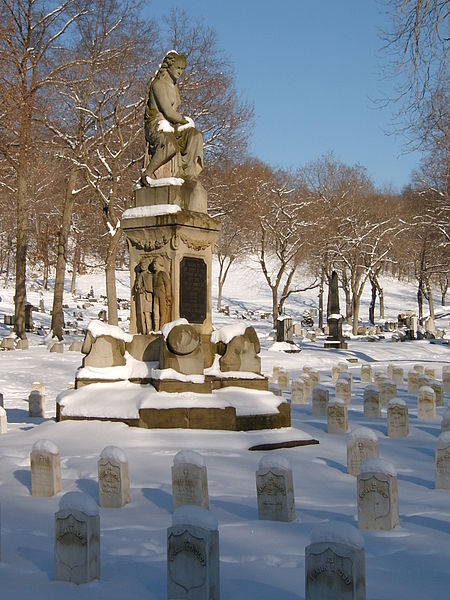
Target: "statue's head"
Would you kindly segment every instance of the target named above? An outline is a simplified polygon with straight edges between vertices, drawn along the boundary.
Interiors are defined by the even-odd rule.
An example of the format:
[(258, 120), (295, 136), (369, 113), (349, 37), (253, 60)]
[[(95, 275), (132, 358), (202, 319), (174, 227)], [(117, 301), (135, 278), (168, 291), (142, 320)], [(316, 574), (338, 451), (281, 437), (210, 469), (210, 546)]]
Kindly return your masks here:
[(181, 75), (186, 67), (186, 56), (178, 53), (173, 50), (168, 52), (164, 58), (159, 71), (167, 71), (170, 75), (175, 82)]

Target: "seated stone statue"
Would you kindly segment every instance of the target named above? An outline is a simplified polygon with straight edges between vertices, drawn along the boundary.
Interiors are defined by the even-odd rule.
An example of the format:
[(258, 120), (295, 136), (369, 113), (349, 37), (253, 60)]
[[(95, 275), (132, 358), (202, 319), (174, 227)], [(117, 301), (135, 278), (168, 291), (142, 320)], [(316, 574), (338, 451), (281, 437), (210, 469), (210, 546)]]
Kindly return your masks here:
[(150, 86), (144, 121), (146, 141), (147, 145), (142, 176), (143, 185), (151, 185), (152, 181), (161, 177), (161, 171), (157, 174), (158, 169), (171, 163), (170, 173), (165, 172), (164, 176), (173, 176), (188, 180), (196, 179), (203, 167), (203, 136), (195, 127), (191, 118), (185, 116), (178, 112), (180, 104), (180, 95), (177, 80), (182, 74), (186, 66), (186, 57), (172, 50), (165, 57)]

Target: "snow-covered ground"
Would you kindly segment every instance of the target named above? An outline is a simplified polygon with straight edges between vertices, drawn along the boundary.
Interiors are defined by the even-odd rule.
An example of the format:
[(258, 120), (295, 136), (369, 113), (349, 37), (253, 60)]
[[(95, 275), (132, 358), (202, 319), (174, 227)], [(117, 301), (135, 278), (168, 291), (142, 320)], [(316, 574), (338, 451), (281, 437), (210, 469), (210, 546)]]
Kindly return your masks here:
[[(0, 563), (1, 597), (7, 599), (85, 600), (166, 599), (166, 531), (172, 519), (171, 467), (175, 454), (182, 449), (198, 450), (207, 464), (211, 510), (219, 518), (221, 593), (223, 600), (304, 600), (304, 554), (314, 525), (330, 521), (357, 525), (356, 480), (346, 472), (346, 435), (327, 434), (325, 418), (312, 417), (310, 405), (292, 407), (292, 429), (252, 432), (227, 432), (131, 429), (122, 424), (103, 422), (54, 422), (56, 396), (72, 382), (82, 355), (67, 351), (69, 342), (78, 338), (74, 326), (63, 355), (48, 353), (42, 336), (31, 334), (29, 351), (0, 352), (0, 386), (9, 420), (9, 433), (0, 436), (0, 486), (2, 559)], [(270, 312), (270, 294), (258, 273), (245, 266), (237, 266), (225, 286), (223, 303), (230, 306), (231, 317), (214, 313), (216, 326), (235, 323), (245, 316), (261, 335), (263, 371), (269, 375), (276, 364), (285, 367), (294, 379), (306, 364), (320, 370), (322, 382), (332, 391), (331, 366), (348, 358), (359, 360), (348, 364), (354, 375), (354, 391), (349, 414), (349, 430), (361, 425), (373, 428), (379, 440), (380, 456), (394, 464), (398, 472), (400, 526), (391, 531), (361, 531), (366, 545), (367, 600), (448, 598), (450, 586), (450, 491), (434, 490), (434, 453), (440, 431), (440, 421), (449, 401), (448, 394), (435, 420), (417, 421), (417, 398), (407, 392), (406, 384), (399, 387), (399, 397), (408, 402), (411, 434), (405, 439), (389, 439), (386, 435), (386, 413), (379, 419), (363, 418), (362, 386), (359, 376), (360, 365), (368, 361), (375, 370), (384, 370), (390, 362), (407, 368), (416, 363), (437, 367), (439, 377), (442, 365), (450, 363), (450, 346), (418, 342), (393, 343), (388, 339), (374, 343), (351, 340), (347, 351), (323, 350), (323, 342), (300, 341), (301, 354), (287, 354), (270, 350), (270, 321), (252, 316), (249, 311)], [(80, 587), (53, 581), (53, 521), (62, 493), (79, 489), (97, 500), (97, 461), (103, 448), (111, 444), (121, 447), (129, 458), (132, 502), (122, 509), (101, 509), (101, 580)], [(248, 452), (251, 445), (299, 438), (299, 429), (320, 441), (318, 445), (271, 451), (287, 457), (293, 466), (297, 519), (292, 524), (257, 520), (255, 471), (264, 452)], [(63, 492), (52, 498), (32, 498), (29, 459), (30, 448), (39, 439), (49, 439), (60, 448)], [(411, 285), (390, 281), (386, 285), (386, 319), (395, 320), (399, 311), (415, 307), (415, 290)], [(47, 407), (45, 420), (28, 418), (26, 397), (34, 380), (46, 385)], [(66, 295), (68, 321), (74, 321), (73, 311), (78, 313), (80, 330), (105, 307), (99, 301), (83, 309), (87, 301)], [(0, 289), (0, 337), (9, 334), (2, 314), (13, 314), (12, 288)], [(298, 318), (305, 308), (317, 307), (316, 289), (293, 300), (287, 309)], [(84, 296), (92, 285), (97, 298), (104, 292), (103, 274), (80, 277), (77, 287)], [(46, 313), (35, 313), (34, 320), (47, 328), (50, 321), (51, 293), (44, 293)], [(128, 274), (119, 272), (118, 297), (128, 299)], [(39, 293), (29, 289), (28, 300), (38, 306)], [(438, 327), (449, 328), (448, 315), (438, 320)], [(364, 295), (361, 315), (366, 316), (368, 298)], [(119, 311), (126, 330), (127, 311)]]

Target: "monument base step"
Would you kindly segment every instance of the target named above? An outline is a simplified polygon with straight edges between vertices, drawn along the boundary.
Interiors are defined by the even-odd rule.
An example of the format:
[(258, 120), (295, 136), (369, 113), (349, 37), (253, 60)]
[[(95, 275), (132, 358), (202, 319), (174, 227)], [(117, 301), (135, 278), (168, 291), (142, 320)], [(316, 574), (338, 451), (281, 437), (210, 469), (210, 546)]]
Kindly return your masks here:
[(324, 348), (329, 349), (346, 349), (349, 347), (348, 346), (347, 342), (339, 340), (326, 340), (324, 343)]

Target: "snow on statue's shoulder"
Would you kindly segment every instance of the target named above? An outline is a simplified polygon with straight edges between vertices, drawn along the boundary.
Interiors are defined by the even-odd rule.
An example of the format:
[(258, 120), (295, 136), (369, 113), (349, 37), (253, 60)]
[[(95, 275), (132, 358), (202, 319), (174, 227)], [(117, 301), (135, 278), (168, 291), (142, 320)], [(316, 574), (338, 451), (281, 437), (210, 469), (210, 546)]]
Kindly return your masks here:
[(124, 451), (120, 448), (113, 445), (111, 445), (104, 448), (101, 453), (100, 458), (104, 460), (111, 460), (115, 462), (119, 462), (124, 463), (128, 462), (127, 456)]
[(89, 496), (81, 492), (73, 491), (65, 494), (61, 499), (59, 503), (59, 510), (76, 510), (88, 515), (97, 515), (99, 512), (99, 508), (96, 502)]
[(121, 340), (128, 343), (133, 340), (133, 336), (128, 333), (123, 331), (119, 326), (111, 325), (99, 320), (92, 320), (89, 324), (87, 329), (91, 335), (95, 338), (102, 336), (109, 336), (116, 339)]
[(217, 518), (214, 514), (207, 510), (198, 506), (190, 505), (183, 505), (176, 510), (173, 515), (172, 520), (172, 525), (189, 525), (212, 531), (216, 531), (218, 528), (218, 522)]
[(32, 448), (32, 452), (36, 451), (39, 452), (46, 452), (52, 454), (59, 454), (59, 450), (57, 446), (52, 442), (49, 440), (43, 439), (36, 442), (35, 442)]
[(173, 214), (181, 211), (181, 207), (176, 204), (157, 204), (159, 205), (143, 206), (137, 207), (125, 210), (122, 216), (123, 220), (135, 218), (139, 218), (159, 216), (167, 214)]
[(212, 332), (211, 337), (211, 342), (214, 343), (222, 342), (228, 344), (233, 338), (244, 334), (248, 326), (244, 323), (238, 323), (236, 324), (228, 325), (221, 328), (217, 330)]
[(364, 548), (364, 539), (360, 532), (353, 526), (349, 524), (340, 522), (326, 522), (315, 526), (311, 533), (311, 543), (337, 543), (348, 544), (360, 548)]

